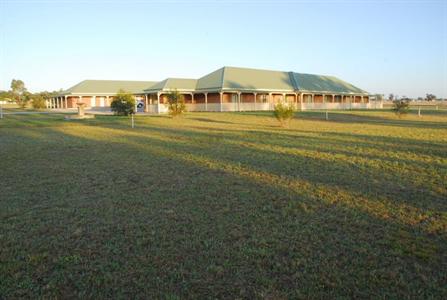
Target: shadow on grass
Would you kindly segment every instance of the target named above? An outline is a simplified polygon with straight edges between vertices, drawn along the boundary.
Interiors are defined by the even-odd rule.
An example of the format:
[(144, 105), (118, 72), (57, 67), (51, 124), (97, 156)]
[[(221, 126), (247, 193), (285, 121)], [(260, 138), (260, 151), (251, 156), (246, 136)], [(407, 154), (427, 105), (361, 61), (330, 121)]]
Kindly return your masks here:
[[(409, 178), (403, 171), (416, 168), (425, 169), (427, 164), (406, 159), (392, 158), (349, 151), (342, 147), (345, 141), (341, 138), (331, 140), (324, 137), (307, 136), (281, 137), (272, 138), (269, 134), (264, 133), (250, 132), (238, 137), (238, 131), (229, 131), (213, 134), (187, 130), (150, 127), (151, 132), (159, 132), (159, 137), (152, 136), (151, 145), (162, 147), (165, 143), (164, 137), (171, 143), (171, 147), (180, 153), (193, 153), (209, 160), (220, 160), (224, 164), (237, 164), (259, 171), (287, 177), (308, 180), (317, 186), (324, 185), (347, 189), (365, 197), (375, 197), (380, 194), (383, 199), (391, 199), (395, 202), (410, 204), (423, 209), (437, 210), (444, 207), (443, 195), (435, 193), (426, 187), (427, 183), (422, 184), (413, 178)], [(412, 150), (397, 140), (392, 140), (404, 153)], [(369, 147), (369, 143), (362, 144), (355, 142), (356, 150)], [(134, 136), (130, 139), (143, 143), (147, 137)], [(388, 177), (384, 175), (382, 168), (388, 164)], [(332, 150), (327, 150), (327, 143), (333, 144)], [(414, 146), (415, 142), (409, 142), (408, 147)], [(446, 156), (441, 149), (437, 154)], [(383, 160), (388, 160), (387, 164), (383, 164)], [(444, 164), (436, 167), (445, 168)], [(401, 166), (396, 168), (396, 162)], [(436, 182), (443, 179), (438, 177)], [(283, 151), (288, 149), (292, 151)]]
[[(426, 298), (442, 296), (446, 291), (443, 281), (447, 240), (441, 230), (429, 232), (430, 222), (441, 222), (437, 213), (417, 222), (412, 217), (426, 215), (425, 209), (446, 210), (440, 194), (421, 195), (430, 191), (429, 185), (416, 192), (405, 178), (398, 178), (403, 190), (393, 191), (381, 169), (366, 170), (348, 161), (328, 162), (321, 157), (310, 157), (302, 154), (324, 148), (327, 142), (334, 144), (333, 155), (350, 155), (343, 147), (352, 138), (365, 142), (363, 148), (371, 146), (366, 137), (345, 134), (328, 141), (333, 134), (318, 137), (256, 131), (224, 130), (173, 128), (145, 124), (135, 130), (124, 127), (126, 120), (101, 124), (98, 120), (75, 128), (26, 129), (14, 133), (20, 138), (20, 145), (6, 144), (3, 149), (12, 160), (0, 161), (9, 173), (0, 184), (8, 209), (17, 212), (16, 217), (0, 218), (2, 230), (2, 269), (1, 292), (8, 297), (83, 297), (101, 298), (113, 296), (131, 297), (250, 298), (264, 297), (283, 298), (325, 298), (351, 296), (355, 298), (367, 298), (379, 294), (384, 297), (399, 298), (417, 297)], [(29, 158), (37, 149), (40, 155), (33, 163), (10, 154), (15, 152)], [(399, 139), (388, 139), (386, 143), (400, 147)], [(295, 155), (281, 151), (287, 147), (299, 150)], [(397, 203), (386, 204), (391, 194)], [(415, 141), (408, 139), (408, 148)]]
[[(393, 115), (389, 118), (386, 118), (378, 116), (357, 114), (353, 113), (341, 112), (329, 111), (329, 122), (348, 123), (364, 124), (368, 124), (386, 126), (411, 127), (418, 128), (445, 129), (447, 129), (447, 113), (439, 114), (439, 116), (443, 115), (446, 116), (446, 120), (443, 122), (430, 122), (422, 120), (406, 120), (405, 117), (399, 118)], [(325, 120), (325, 111), (309, 111), (307, 112), (300, 112), (296, 114), (297, 118), (307, 120)]]
[(228, 124), (232, 124), (232, 122), (225, 121), (212, 119), (210, 118), (191, 118), (191, 117), (187, 119), (198, 121), (201, 122), (211, 123)]
[[(432, 192), (412, 178), (405, 176), (402, 170), (418, 168), (422, 170), (427, 167), (427, 163), (398, 157), (391, 158), (383, 155), (366, 153), (360, 149), (375, 149), (379, 151), (385, 148), (406, 153), (412, 152), (416, 154), (423, 150), (427, 153), (446, 158), (445, 146), (434, 144), (427, 145), (416, 140), (386, 137), (375, 137), (360, 135), (330, 132), (322, 136), (294, 135), (276, 133), (272, 138), (271, 133), (260, 131), (244, 131), (243, 137), (239, 130), (229, 130), (204, 128), (200, 128), (201, 132), (184, 129), (159, 127), (145, 125), (143, 129), (181, 142), (190, 140), (191, 144), (180, 143), (174, 148), (183, 153), (197, 153), (211, 159), (215, 156), (223, 158), (225, 162), (242, 164), (259, 171), (306, 179), (318, 184), (322, 184), (345, 188), (366, 196), (381, 194), (387, 199), (392, 199), (401, 203), (410, 203), (420, 208), (436, 210), (443, 205), (441, 200), (442, 196)], [(382, 168), (388, 164), (388, 176), (382, 176)], [(160, 139), (152, 141), (153, 145), (162, 146), (164, 142)], [(344, 144), (355, 145), (355, 149), (348, 151)], [(121, 129), (114, 124), (111, 128), (103, 123), (103, 127), (111, 129)], [(228, 156), (228, 150), (238, 154), (235, 156)], [(135, 136), (131, 138), (137, 140), (148, 138)], [(444, 168), (442, 164), (434, 164), (433, 167)], [(341, 155), (346, 157), (342, 159), (334, 159)], [(313, 157), (305, 154), (307, 152), (312, 153)], [(330, 176), (321, 176), (321, 174), (330, 174)], [(424, 149), (430, 145), (430, 150)], [(396, 163), (402, 167), (396, 168)], [(411, 194), (411, 200), (406, 197)], [(214, 144), (221, 144), (217, 148)], [(250, 146), (247, 142), (254, 144)], [(387, 160), (387, 164), (382, 163)]]

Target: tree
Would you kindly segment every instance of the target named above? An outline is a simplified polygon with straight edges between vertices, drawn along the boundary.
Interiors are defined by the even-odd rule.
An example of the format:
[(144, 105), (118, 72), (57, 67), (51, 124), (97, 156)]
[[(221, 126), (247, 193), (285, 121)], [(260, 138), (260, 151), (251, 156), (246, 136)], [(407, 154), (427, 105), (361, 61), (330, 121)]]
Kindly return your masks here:
[(169, 114), (173, 117), (178, 116), (185, 112), (186, 112), (186, 107), (184, 99), (184, 96), (177, 91), (178, 90), (174, 90), (167, 94)]
[(393, 110), (398, 117), (400, 118), (404, 115), (408, 113), (409, 109), (409, 101), (405, 100), (397, 100), (393, 101)]
[(11, 83), (11, 92), (16, 103), (23, 108), (26, 106), (27, 102), (27, 97), (23, 97), (27, 90), (23, 81), (19, 80), (13, 79)]
[(286, 103), (281, 103), (276, 104), (274, 108), (274, 115), (276, 118), (280, 123), (282, 127), (288, 126), (290, 121), (294, 116), (294, 110), (293, 106)]
[(130, 114), (134, 114), (135, 112), (135, 101), (134, 96), (130, 93), (120, 89), (117, 94), (114, 98), (111, 103), (111, 110), (117, 115), (122, 115), (126, 116)]
[(13, 101), (13, 96), (11, 92), (9, 91), (0, 91), (0, 101), (7, 101), (9, 102)]
[(428, 101), (432, 101), (436, 100), (436, 96), (433, 94), (426, 94), (426, 100)]
[(32, 107), (35, 109), (41, 109), (46, 108), (46, 104), (44, 96), (40, 95), (42, 94), (40, 93), (31, 96)]
[(394, 94), (390, 93), (388, 97), (389, 100), (392, 101), (396, 98), (395, 97)]

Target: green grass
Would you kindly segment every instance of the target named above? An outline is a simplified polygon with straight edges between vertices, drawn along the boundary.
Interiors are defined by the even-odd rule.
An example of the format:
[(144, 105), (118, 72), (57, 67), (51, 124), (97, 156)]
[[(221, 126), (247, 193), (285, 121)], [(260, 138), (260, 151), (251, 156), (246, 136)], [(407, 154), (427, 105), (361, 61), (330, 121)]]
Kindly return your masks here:
[(330, 112), (326, 122), (322, 112), (299, 112), (288, 128), (280, 128), (271, 113), (194, 113), (175, 119), (164, 116), (136, 117), (136, 129), (130, 129), (130, 119), (106, 116), (84, 121), (63, 121), (63, 115), (7, 115), (0, 124), (0, 298), (238, 298), (440, 298), (447, 296), (447, 112), (425, 110), (422, 118), (418, 118), (415, 111), (400, 120), (390, 112), (374, 111)]

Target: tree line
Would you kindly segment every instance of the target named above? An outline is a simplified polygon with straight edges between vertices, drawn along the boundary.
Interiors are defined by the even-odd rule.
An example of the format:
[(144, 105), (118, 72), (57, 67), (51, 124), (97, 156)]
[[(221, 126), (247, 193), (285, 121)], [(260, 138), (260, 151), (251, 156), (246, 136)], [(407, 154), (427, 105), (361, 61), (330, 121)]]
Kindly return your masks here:
[(36, 109), (41, 109), (46, 108), (46, 101), (55, 96), (62, 90), (50, 92), (46, 91), (36, 93), (32, 93), (28, 91), (23, 81), (18, 79), (13, 79), (10, 86), (10, 90), (6, 91), (0, 91), (0, 101), (5, 101), (18, 104), (22, 108), (29, 106), (31, 106)]
[[(399, 96), (392, 93), (388, 95), (388, 100), (391, 101), (399, 100), (406, 101), (416, 100), (421, 101), (436, 101), (437, 99), (437, 98), (434, 94), (428, 93), (426, 94), (425, 98), (423, 97), (419, 97), (416, 99), (412, 99), (406, 96), (399, 97)], [(438, 99), (441, 100), (443, 99)]]

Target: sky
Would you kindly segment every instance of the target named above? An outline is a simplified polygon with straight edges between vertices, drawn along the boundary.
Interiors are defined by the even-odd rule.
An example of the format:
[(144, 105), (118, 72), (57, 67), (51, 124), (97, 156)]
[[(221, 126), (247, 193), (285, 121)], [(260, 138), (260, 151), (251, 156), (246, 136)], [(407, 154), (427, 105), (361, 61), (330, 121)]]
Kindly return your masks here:
[(133, 0), (90, 0), (45, 0), (0, 0), (0, 90), (8, 90), (12, 79), (22, 79), (30, 92), (66, 89), (85, 79), (162, 80), (168, 77), (198, 78), (223, 66), (246, 67), (336, 76), (371, 93), (416, 97), (431, 93), (447, 99), (447, 1), (354, 1), (244, 0), (240, 1), (170, 0), (165, 1)]

